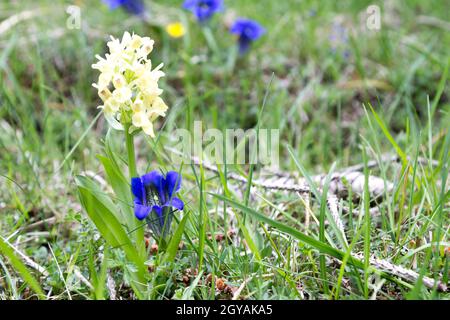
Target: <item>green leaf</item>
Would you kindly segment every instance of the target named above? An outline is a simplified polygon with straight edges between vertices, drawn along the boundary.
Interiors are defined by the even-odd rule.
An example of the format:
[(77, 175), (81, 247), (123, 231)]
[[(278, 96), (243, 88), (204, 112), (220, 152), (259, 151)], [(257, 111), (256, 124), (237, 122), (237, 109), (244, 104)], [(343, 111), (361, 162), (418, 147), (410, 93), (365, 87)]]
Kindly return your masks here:
[(186, 291), (184, 291), (181, 299), (184, 300), (189, 300), (194, 299), (192, 295), (195, 288), (198, 284), (200, 280), (203, 275), (203, 271), (200, 271), (199, 273), (192, 283), (189, 287), (184, 290)]
[(45, 295), (36, 279), (30, 273), (25, 265), (16, 255), (11, 247), (8, 243), (4, 241), (3, 237), (0, 236), (0, 253), (9, 259), (10, 262), (14, 269), (21, 275), (23, 279), (30, 287), (34, 291), (38, 294), (38, 297), (45, 297)]
[(408, 163), (407, 156), (405, 153), (396, 142), (395, 140), (390, 133), (383, 121), (376, 112), (370, 103), (368, 104), (375, 119), (377, 123), (381, 129), (383, 133), (392, 145), (401, 159), (404, 166)]
[(132, 199), (129, 184), (126, 180), (124, 176), (117, 171), (112, 162), (108, 157), (103, 156), (99, 155), (98, 158), (101, 162), (105, 170), (106, 176), (109, 183), (114, 191), (119, 208), (120, 206), (121, 211), (117, 218), (122, 218), (122, 221), (125, 222), (129, 230), (131, 230), (136, 227), (134, 222), (135, 220), (131, 207)]
[(261, 256), (257, 247), (250, 234), (250, 233), (240, 217), (236, 213), (236, 219), (238, 223), (238, 226), (242, 232), (245, 239), (249, 248), (251, 251), (255, 256), (258, 261), (261, 261)]
[(76, 176), (80, 200), (88, 215), (95, 225), (107, 243), (113, 248), (121, 248), (125, 253), (128, 260), (136, 266), (136, 271), (131, 273), (136, 277), (133, 279), (141, 284), (145, 283), (145, 268), (144, 261), (139, 254), (128, 235), (116, 217), (118, 214), (116, 208), (108, 196), (103, 193), (93, 181), (86, 177), (80, 176)]
[(189, 214), (185, 214), (182, 219), (178, 225), (177, 229), (174, 234), (168, 245), (165, 258), (164, 261), (167, 262), (173, 262), (176, 256), (178, 249), (187, 220)]
[(103, 165), (108, 181), (113, 189), (119, 203), (118, 203), (121, 209), (122, 215), (121, 221), (126, 222), (128, 233), (132, 233), (139, 253), (144, 261), (146, 258), (146, 252), (144, 238), (144, 224), (135, 218), (131, 203), (133, 203), (131, 191), (130, 183), (123, 173), (118, 163), (119, 159), (114, 150), (111, 141), (111, 131), (108, 131), (105, 141), (105, 148), (107, 156), (98, 156)]

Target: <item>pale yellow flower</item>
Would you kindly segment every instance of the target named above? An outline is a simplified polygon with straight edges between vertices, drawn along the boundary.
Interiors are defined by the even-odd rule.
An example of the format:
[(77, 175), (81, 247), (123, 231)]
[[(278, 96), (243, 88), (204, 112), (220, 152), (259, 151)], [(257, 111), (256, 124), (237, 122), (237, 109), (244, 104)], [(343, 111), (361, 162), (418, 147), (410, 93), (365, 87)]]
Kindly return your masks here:
[(137, 127), (141, 127), (149, 121), (149, 120), (145, 112), (144, 111), (140, 111), (138, 112), (134, 112), (133, 116), (132, 117), (132, 121), (133, 125)]
[(112, 95), (115, 100), (119, 103), (121, 104), (125, 104), (129, 102), (132, 96), (132, 91), (129, 87), (125, 86), (118, 88), (117, 89), (113, 91)]
[(150, 110), (153, 114), (156, 114), (161, 116), (165, 116), (165, 112), (167, 111), (168, 107), (160, 97), (156, 97), (153, 102), (152, 107)]
[(120, 107), (120, 103), (113, 98), (109, 98), (109, 99), (105, 101), (105, 103), (103, 107), (105, 113), (114, 114), (118, 112)]
[(147, 122), (149, 123), (143, 126), (142, 127), (143, 131), (148, 135), (153, 138), (154, 136), (155, 138), (155, 136), (153, 128), (153, 124), (151, 122)]
[(143, 42), (141, 37), (137, 35), (133, 35), (130, 42), (130, 49), (131, 47), (134, 51), (135, 50), (139, 49), (142, 45)]
[(159, 88), (158, 80), (165, 75), (161, 70), (162, 64), (152, 70), (151, 60), (147, 57), (153, 49), (154, 41), (148, 37), (143, 37), (125, 32), (121, 40), (113, 38), (107, 44), (109, 51), (104, 57), (96, 56), (99, 61), (91, 66), (100, 71), (98, 82), (92, 85), (98, 90), (99, 96), (104, 103), (100, 107), (103, 111), (107, 120), (114, 129), (123, 130), (124, 125), (131, 126), (130, 130), (141, 129), (147, 134), (154, 138), (153, 122), (159, 117), (164, 117), (168, 108), (160, 96), (164, 91)]
[(107, 87), (103, 87), (98, 93), (100, 98), (101, 98), (104, 103), (108, 98), (112, 97), (110, 96), (112, 95), (110, 91)]
[(174, 22), (176, 23), (171, 23), (166, 26), (166, 31), (169, 35), (170, 37), (175, 38), (179, 38), (183, 36), (186, 32), (184, 27), (182, 23), (178, 22)]
[(144, 111), (145, 109), (143, 101), (141, 99), (137, 99), (133, 102), (132, 109), (134, 113), (135, 113)]

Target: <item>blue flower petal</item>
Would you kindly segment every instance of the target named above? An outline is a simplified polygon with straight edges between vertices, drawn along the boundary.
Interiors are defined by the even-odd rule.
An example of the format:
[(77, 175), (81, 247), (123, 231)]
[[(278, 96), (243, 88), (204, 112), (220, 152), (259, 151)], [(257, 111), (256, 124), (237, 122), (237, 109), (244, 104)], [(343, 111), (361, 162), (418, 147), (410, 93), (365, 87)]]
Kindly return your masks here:
[(181, 182), (182, 178), (180, 174), (177, 172), (173, 171), (169, 171), (166, 175), (164, 188), (167, 193), (169, 197), (169, 199), (168, 200), (172, 198), (173, 194), (179, 191), (181, 187)]
[(136, 198), (140, 199), (141, 203), (144, 203), (145, 194), (145, 190), (144, 185), (142, 182), (141, 178), (137, 177), (135, 177), (131, 179), (131, 189), (133, 194)]
[(162, 210), (163, 210), (161, 206), (155, 205), (153, 207), (152, 205), (152, 210), (156, 212), (155, 213), (159, 214), (158, 215), (158, 216), (162, 216)]
[(250, 47), (251, 43), (251, 41), (249, 39), (241, 37), (238, 41), (239, 51), (240, 54), (246, 53)]
[(192, 12), (196, 17), (198, 21), (203, 22), (209, 19), (217, 12), (221, 11), (223, 8), (223, 0), (186, 0), (183, 4), (183, 8), (188, 10)]
[(128, 1), (123, 1), (122, 6), (129, 12), (133, 14), (138, 15), (142, 14), (144, 12), (145, 8), (144, 4), (142, 0), (126, 0)]
[(198, 0), (187, 0), (183, 3), (182, 7), (185, 9), (190, 10), (196, 9), (195, 8), (197, 4)]
[(164, 187), (165, 181), (164, 177), (160, 172), (155, 170), (155, 171), (150, 172), (142, 176), (142, 180), (145, 186), (154, 188), (157, 190), (161, 203), (165, 203), (165, 196)]
[(114, 10), (121, 6), (127, 11), (133, 14), (138, 15), (142, 14), (145, 10), (145, 6), (143, 1), (141, 0), (103, 0), (103, 2), (107, 4), (109, 6), (110, 10)]
[(230, 29), (231, 34), (235, 34), (239, 37), (238, 41), (240, 54), (247, 51), (253, 41), (257, 40), (259, 38), (266, 32), (264, 28), (259, 24), (255, 21), (248, 19), (239, 18), (235, 22)]
[(152, 171), (142, 176), (141, 178), (145, 186), (153, 186), (157, 188), (161, 186), (162, 186), (164, 176), (163, 178), (163, 176), (160, 172), (155, 170), (156, 171)]
[(139, 204), (138, 204), (135, 202), (134, 208), (134, 212), (137, 219), (142, 220), (146, 218), (149, 214), (151, 212), (152, 208)]
[(134, 204), (143, 205), (144, 205), (144, 204), (141, 199), (140, 199), (136, 197), (134, 199)]
[(160, 226), (162, 227), (164, 225), (163, 208), (159, 206), (155, 205), (152, 208), (152, 209), (157, 215), (159, 219)]
[(251, 40), (255, 40), (257, 39), (265, 33), (265, 28), (255, 21), (248, 19), (247, 19), (240, 18), (235, 21), (230, 30), (231, 33), (239, 35), (247, 38)]
[(104, 3), (108, 5), (110, 10), (113, 10), (117, 8), (122, 5), (123, 0), (103, 0)]
[(170, 206), (175, 208), (179, 210), (183, 210), (184, 206), (184, 204), (182, 200), (176, 197), (173, 197), (166, 205), (166, 206)]

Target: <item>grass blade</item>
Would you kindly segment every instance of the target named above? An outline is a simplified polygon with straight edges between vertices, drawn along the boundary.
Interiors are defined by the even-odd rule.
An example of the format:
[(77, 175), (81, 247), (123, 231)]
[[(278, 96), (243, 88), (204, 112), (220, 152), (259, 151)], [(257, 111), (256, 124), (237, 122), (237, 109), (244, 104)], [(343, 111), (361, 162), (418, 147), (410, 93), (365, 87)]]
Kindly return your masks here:
[(185, 227), (189, 214), (185, 214), (182, 219), (178, 225), (177, 229), (174, 234), (168, 245), (165, 258), (164, 259), (165, 262), (173, 262), (175, 259), (178, 249)]
[(28, 270), (24, 263), (16, 256), (13, 249), (4, 240), (0, 235), (0, 251), (4, 256), (8, 258), (11, 264), (16, 271), (21, 275), (23, 280), (29, 285), (31, 289), (37, 293), (39, 298), (46, 297), (42, 289), (37, 281), (31, 274)]

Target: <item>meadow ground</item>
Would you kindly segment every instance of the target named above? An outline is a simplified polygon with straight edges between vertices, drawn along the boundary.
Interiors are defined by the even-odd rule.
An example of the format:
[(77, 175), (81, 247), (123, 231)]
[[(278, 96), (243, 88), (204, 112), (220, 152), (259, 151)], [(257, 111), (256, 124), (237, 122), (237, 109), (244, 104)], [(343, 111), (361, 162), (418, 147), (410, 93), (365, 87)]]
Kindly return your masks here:
[[(121, 9), (111, 11), (100, 1), (0, 1), (0, 299), (324, 299), (449, 299), (448, 284), (450, 248), (449, 231), (449, 186), (450, 108), (448, 87), (450, 35), (448, 4), (444, 1), (269, 1), (225, 0), (226, 9), (201, 27), (189, 12), (181, 8), (182, 1), (145, 1), (150, 13), (145, 22)], [(166, 249), (157, 248), (145, 225), (136, 231), (119, 218), (128, 212), (133, 216), (123, 132), (111, 130), (97, 107), (101, 102), (92, 86), (99, 74), (91, 68), (97, 54), (104, 56), (109, 35), (120, 37), (126, 30), (156, 40), (151, 57), (154, 67), (163, 62), (166, 76), (159, 81), (169, 111), (155, 123), (156, 139), (138, 133), (134, 138), (139, 174), (153, 170), (182, 172), (183, 181), (179, 196), (185, 203), (183, 213), (174, 213), (171, 241)], [(279, 166), (218, 164), (203, 165), (174, 163), (169, 155), (170, 133), (179, 127), (194, 132), (194, 121), (202, 121), (204, 129), (279, 129)], [(236, 55), (235, 37), (227, 31), (237, 16), (257, 20), (267, 31), (243, 56)], [(378, 31), (367, 27), (367, 6), (379, 5), (382, 23)], [(169, 36), (164, 26), (177, 20), (183, 24), (187, 33), (179, 39)], [(80, 8), (80, 28), (75, 28), (66, 7), (75, 4)], [(94, 188), (101, 196), (88, 194)]]

